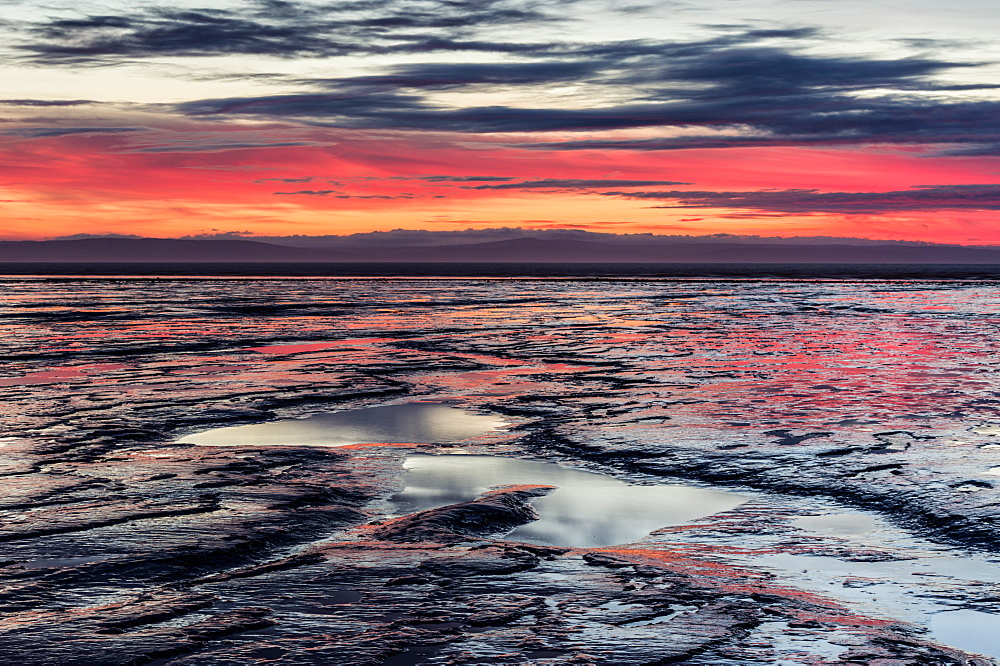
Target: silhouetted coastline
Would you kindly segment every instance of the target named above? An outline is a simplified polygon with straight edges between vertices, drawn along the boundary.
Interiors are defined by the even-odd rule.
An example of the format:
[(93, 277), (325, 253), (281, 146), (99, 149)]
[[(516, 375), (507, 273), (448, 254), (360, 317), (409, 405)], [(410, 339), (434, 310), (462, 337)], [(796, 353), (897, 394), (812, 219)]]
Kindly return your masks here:
[(190, 263), (124, 262), (107, 263), (81, 262), (53, 263), (26, 263), (0, 263), (0, 275), (54, 277), (103, 277), (154, 276), (177, 277), (222, 276), (271, 277), (455, 278), (611, 279), (659, 279), (838, 280), (955, 280), (1000, 281), (1000, 265), (976, 264), (805, 264), (729, 263), (498, 263), (274, 263), (194, 262)]

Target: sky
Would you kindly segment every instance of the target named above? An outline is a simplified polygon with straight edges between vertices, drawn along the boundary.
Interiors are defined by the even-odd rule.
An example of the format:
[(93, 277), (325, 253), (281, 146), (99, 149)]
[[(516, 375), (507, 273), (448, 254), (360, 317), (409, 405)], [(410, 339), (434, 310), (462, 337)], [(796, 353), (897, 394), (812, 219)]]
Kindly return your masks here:
[(137, 1), (0, 0), (0, 76), (0, 239), (44, 239), (75, 234), (200, 235), (336, 235), (396, 229), (451, 230), (508, 227), (693, 235), (724, 233), (775, 236), (835, 236), (1000, 245), (1000, 14), (992, 0), (723, 0), (714, 2), (612, 0), (223, 0)]

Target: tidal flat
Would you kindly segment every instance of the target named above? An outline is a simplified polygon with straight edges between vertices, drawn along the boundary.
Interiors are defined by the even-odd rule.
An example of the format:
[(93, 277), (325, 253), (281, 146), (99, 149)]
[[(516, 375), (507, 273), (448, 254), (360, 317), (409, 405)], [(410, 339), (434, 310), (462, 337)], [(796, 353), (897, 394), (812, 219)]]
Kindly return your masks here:
[(53, 665), (438, 664), (1000, 664), (1000, 295), (995, 282), (970, 280), (617, 280), (423, 278), (21, 276), (0, 278), (3, 338), (0, 529), (0, 663)]

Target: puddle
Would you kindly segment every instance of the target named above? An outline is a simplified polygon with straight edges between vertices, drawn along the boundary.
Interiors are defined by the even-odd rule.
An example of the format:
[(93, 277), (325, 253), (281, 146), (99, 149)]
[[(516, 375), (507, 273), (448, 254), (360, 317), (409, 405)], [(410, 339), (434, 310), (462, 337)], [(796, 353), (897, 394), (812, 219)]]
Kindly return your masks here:
[(745, 496), (734, 493), (695, 487), (668, 485), (632, 485), (602, 474), (564, 468), (554, 463), (489, 456), (459, 455), (418, 455), (406, 457), (405, 489), (391, 499), (396, 513), (403, 514), (470, 500), (493, 487), (514, 484), (540, 484), (556, 486), (556, 490), (531, 502), (541, 518), (506, 534), (505, 539), (545, 545), (576, 547), (600, 547), (633, 542), (660, 528), (680, 524), (734, 508), (747, 500)]
[(761, 637), (759, 640), (771, 642), (774, 657), (771, 663), (775, 666), (801, 666), (808, 664), (844, 663), (839, 659), (851, 644), (851, 637), (837, 632), (831, 632), (830, 637), (845, 640), (845, 644), (839, 644), (820, 638), (812, 633), (799, 633), (786, 622), (764, 622), (757, 626), (755, 634)]
[(805, 516), (791, 521), (792, 525), (801, 529), (821, 534), (845, 537), (860, 537), (867, 534), (877, 527), (877, 522), (873, 517), (857, 513), (843, 513), (814, 516)]
[(967, 651), (996, 657), (1000, 655), (1000, 615), (991, 614), (978, 611), (964, 609), (937, 613), (930, 617), (930, 630), (934, 639), (945, 644)]
[[(838, 602), (867, 616), (911, 622), (927, 628), (931, 639), (961, 650), (1000, 657), (1000, 615), (970, 610), (963, 607), (967, 601), (989, 599), (1000, 584), (1000, 561), (982, 553), (958, 551), (923, 539), (872, 514), (847, 511), (831, 505), (828, 511), (819, 515), (800, 515), (788, 523), (808, 534), (800, 540), (787, 543), (762, 539), (747, 542), (749, 549), (743, 554), (734, 552), (720, 556), (723, 560), (753, 570), (762, 569), (775, 575), (781, 584), (815, 593)], [(799, 546), (815, 543), (815, 552), (782, 552), (790, 543)], [(882, 556), (892, 559), (867, 559)]]
[(408, 403), (367, 408), (259, 424), (219, 428), (182, 437), (178, 442), (210, 446), (320, 446), (333, 447), (357, 444), (424, 443), (453, 443), (502, 429), (508, 424), (498, 415), (485, 414), (442, 403)]
[(982, 587), (1000, 582), (1000, 565), (971, 557), (925, 555), (912, 560), (877, 562), (861, 562), (845, 561), (829, 557), (809, 555), (777, 554), (756, 557), (754, 563), (774, 571), (790, 584), (816, 591), (878, 615), (904, 619), (928, 626), (934, 640), (962, 650), (1000, 657), (1000, 616), (966, 609), (956, 610), (952, 602), (961, 601), (955, 590)]

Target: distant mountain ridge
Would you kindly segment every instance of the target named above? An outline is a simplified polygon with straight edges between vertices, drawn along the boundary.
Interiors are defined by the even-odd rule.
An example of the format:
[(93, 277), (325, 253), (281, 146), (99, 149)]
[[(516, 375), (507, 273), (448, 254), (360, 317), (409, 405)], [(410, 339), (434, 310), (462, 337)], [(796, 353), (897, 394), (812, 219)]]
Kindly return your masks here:
[[(853, 237), (817, 236), (791, 236), (771, 237), (752, 234), (738, 234), (722, 233), (694, 235), (689, 234), (617, 233), (578, 229), (514, 227), (489, 227), (451, 230), (398, 229), (354, 233), (346, 235), (288, 235), (280, 236), (252, 235), (247, 232), (232, 231), (180, 236), (178, 240), (249, 240), (283, 246), (301, 247), (348, 248), (406, 247), (473, 244), (530, 238), (543, 240), (584, 241), (634, 246), (668, 243), (672, 244), (711, 243), (804, 245), (907, 245), (914, 246), (941, 245), (933, 242), (914, 240), (881, 240)], [(108, 238), (139, 239), (147, 238), (139, 235), (110, 233), (94, 234), (83, 233), (49, 239), (55, 240), (104, 239)]]
[(781, 238), (769, 243), (744, 243), (720, 241), (692, 242), (671, 242), (669, 236), (653, 237), (644, 245), (585, 240), (527, 237), (476, 243), (434, 245), (297, 247), (244, 239), (206, 240), (138, 238), (94, 238), (36, 241), (0, 241), (0, 263), (116, 263), (120, 262), (203, 263), (427, 262), (512, 263), (777, 263), (942, 264), (1000, 264), (1000, 247), (888, 243), (866, 245), (781, 243)]

